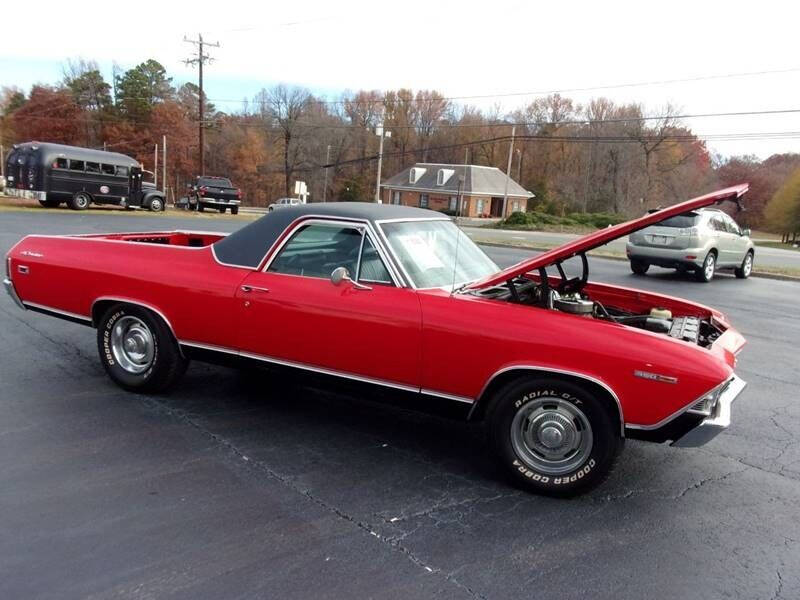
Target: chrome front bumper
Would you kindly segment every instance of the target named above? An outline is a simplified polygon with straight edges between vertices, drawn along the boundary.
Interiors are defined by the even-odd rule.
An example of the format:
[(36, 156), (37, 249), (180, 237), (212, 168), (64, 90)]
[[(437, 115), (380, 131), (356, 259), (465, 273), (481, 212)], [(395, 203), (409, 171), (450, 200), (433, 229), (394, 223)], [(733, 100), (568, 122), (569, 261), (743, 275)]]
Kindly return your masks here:
[(731, 421), (731, 405), (747, 385), (745, 381), (734, 375), (716, 402), (711, 415), (702, 420), (699, 424), (670, 445), (678, 447), (698, 447), (706, 444), (729, 426)]
[(7, 276), (3, 281), (3, 284), (7, 292), (17, 306), (23, 310), (26, 310), (26, 308), (18, 296), (14, 288), (13, 283)]

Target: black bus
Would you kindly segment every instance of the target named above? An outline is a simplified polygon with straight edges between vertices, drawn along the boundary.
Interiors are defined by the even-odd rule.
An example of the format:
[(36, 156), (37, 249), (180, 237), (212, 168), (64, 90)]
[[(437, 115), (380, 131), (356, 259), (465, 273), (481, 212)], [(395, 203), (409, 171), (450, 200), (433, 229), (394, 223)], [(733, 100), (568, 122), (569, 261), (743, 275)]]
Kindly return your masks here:
[(142, 180), (145, 172), (137, 161), (123, 154), (51, 143), (30, 142), (14, 145), (7, 158), (7, 194), (37, 199), (42, 206), (50, 208), (56, 207), (63, 202), (75, 210), (85, 210), (91, 203), (116, 205), (128, 208), (140, 207), (155, 211), (163, 211), (165, 207), (165, 195), (150, 182)]

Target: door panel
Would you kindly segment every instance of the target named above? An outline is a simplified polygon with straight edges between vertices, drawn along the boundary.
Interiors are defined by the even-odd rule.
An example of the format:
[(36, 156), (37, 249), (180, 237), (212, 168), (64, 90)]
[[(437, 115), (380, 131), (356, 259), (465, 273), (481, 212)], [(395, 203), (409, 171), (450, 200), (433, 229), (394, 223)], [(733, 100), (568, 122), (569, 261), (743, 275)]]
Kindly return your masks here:
[(253, 272), (246, 277), (237, 293), (240, 313), (240, 339), (238, 345), (243, 352), (417, 388), (420, 381), (421, 309), (416, 291), (391, 285), (370, 284), (371, 290), (359, 290), (347, 281), (336, 287), (327, 279), (268, 272)]

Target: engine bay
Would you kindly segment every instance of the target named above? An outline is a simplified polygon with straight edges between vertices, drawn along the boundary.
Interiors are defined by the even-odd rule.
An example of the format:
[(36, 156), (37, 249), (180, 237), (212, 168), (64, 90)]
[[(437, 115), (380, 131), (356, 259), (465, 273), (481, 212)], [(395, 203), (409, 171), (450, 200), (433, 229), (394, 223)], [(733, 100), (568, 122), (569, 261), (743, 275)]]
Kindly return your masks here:
[(497, 286), (471, 292), (481, 297), (533, 306), (588, 318), (606, 320), (668, 336), (672, 338), (708, 348), (724, 332), (709, 318), (692, 315), (673, 315), (673, 310), (657, 305), (653, 305), (642, 311), (614, 305), (610, 302), (601, 302), (585, 290), (588, 282), (588, 261), (584, 253), (573, 257), (580, 260), (580, 274), (574, 278), (568, 276), (561, 262), (550, 265), (558, 272), (558, 276), (548, 274), (547, 268), (540, 268), (538, 272), (517, 277)]

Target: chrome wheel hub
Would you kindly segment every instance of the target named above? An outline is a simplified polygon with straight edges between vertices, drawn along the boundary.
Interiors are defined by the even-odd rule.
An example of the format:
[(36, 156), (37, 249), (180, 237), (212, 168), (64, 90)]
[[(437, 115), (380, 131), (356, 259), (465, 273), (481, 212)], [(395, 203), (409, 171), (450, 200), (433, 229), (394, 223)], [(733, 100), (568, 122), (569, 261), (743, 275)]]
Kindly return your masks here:
[(151, 365), (154, 357), (155, 347), (153, 336), (146, 324), (138, 318), (131, 316), (123, 316), (113, 326), (110, 338), (111, 350), (116, 361), (125, 370), (133, 374), (139, 374), (147, 370)]
[(707, 260), (705, 271), (706, 278), (709, 279), (713, 276), (715, 267), (715, 260), (713, 255), (710, 255)]
[(748, 254), (745, 259), (744, 270), (745, 275), (749, 275), (751, 271), (752, 267), (752, 255)]
[(519, 408), (512, 421), (511, 430), (511, 441), (516, 454), (530, 467), (540, 472), (552, 475), (557, 475), (570, 472), (579, 467), (589, 456), (593, 443), (592, 431), (588, 419), (581, 409), (574, 404), (556, 397), (542, 397), (531, 401)]

